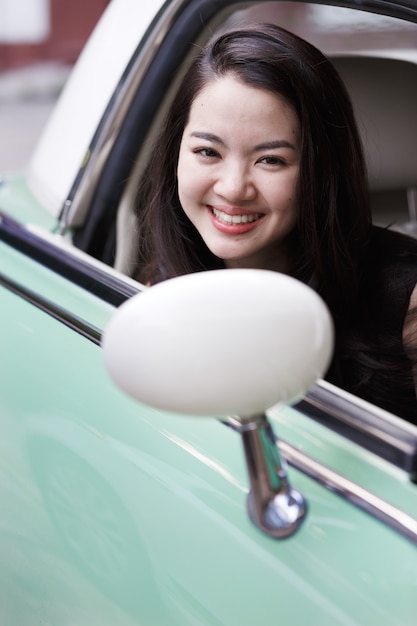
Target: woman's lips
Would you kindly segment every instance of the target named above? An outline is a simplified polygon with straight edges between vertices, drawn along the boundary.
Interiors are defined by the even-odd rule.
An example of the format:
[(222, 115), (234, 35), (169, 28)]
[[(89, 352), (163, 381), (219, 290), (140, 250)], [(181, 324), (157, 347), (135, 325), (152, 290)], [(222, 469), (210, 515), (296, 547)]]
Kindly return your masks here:
[(254, 212), (242, 212), (238, 209), (233, 209), (230, 213), (214, 207), (209, 206), (209, 212), (213, 223), (216, 228), (222, 232), (230, 234), (238, 234), (246, 232), (256, 227), (259, 221), (265, 214)]

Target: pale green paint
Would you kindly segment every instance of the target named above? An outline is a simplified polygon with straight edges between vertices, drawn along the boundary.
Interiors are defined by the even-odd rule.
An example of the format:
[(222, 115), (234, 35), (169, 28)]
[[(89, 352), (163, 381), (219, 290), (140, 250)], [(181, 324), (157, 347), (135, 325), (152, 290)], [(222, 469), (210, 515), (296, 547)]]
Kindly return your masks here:
[[(290, 468), (291, 481), (305, 494), (309, 505), (307, 521), (295, 537), (279, 542), (262, 535), (248, 520), (245, 509), (247, 479), (239, 435), (215, 420), (166, 415), (136, 404), (116, 389), (104, 371), (100, 348), (2, 288), (1, 365), (0, 377), (1, 395), (0, 485), (2, 508), (0, 540), (0, 623), (6, 626), (80, 625), (245, 626), (316, 625), (413, 626), (417, 608), (417, 549), (407, 540), (298, 472)], [(273, 415), (283, 437), (334, 468), (398, 502), (411, 501), (410, 508), (415, 510), (417, 492), (405, 475), (288, 408)], [(97, 325), (108, 320), (112, 308), (4, 246), (0, 250), (1, 265), (9, 275)]]
[(1, 179), (0, 190), (0, 212), (5, 211), (12, 216), (14, 220), (24, 224), (33, 224), (44, 228), (50, 232), (54, 232), (57, 226), (57, 220), (50, 214), (45, 209), (36, 199), (27, 184), (24, 173), (5, 176)]

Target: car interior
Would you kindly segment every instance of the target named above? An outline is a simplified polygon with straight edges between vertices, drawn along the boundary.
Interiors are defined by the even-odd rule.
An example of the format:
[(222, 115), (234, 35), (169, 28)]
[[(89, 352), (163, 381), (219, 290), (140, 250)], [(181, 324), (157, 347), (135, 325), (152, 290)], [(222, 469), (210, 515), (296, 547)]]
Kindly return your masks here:
[(397, 58), (387, 50), (384, 54), (372, 54), (342, 55), (333, 57), (332, 61), (348, 88), (353, 102), (366, 154), (374, 224), (389, 226), (417, 236), (416, 205), (417, 181), (417, 161), (414, 153), (417, 139), (417, 126), (415, 120), (415, 113), (417, 105), (417, 53), (413, 58)]

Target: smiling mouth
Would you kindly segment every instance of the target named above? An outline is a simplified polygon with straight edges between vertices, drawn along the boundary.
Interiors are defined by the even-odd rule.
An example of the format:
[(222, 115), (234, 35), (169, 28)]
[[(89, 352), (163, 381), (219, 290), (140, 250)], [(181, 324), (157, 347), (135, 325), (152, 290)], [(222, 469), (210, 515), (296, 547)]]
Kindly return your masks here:
[(246, 224), (254, 222), (258, 220), (262, 215), (259, 213), (246, 214), (238, 215), (231, 215), (221, 211), (213, 207), (212, 210), (213, 215), (221, 222), (228, 225), (235, 224)]

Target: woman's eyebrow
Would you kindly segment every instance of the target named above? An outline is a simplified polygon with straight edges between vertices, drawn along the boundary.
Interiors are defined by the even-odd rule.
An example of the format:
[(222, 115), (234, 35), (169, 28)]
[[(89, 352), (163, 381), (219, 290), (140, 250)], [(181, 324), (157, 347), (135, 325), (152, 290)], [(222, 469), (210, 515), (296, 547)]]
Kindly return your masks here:
[(254, 147), (254, 151), (271, 150), (279, 148), (287, 148), (295, 150), (295, 146), (288, 141), (284, 139), (276, 140), (266, 142), (259, 144)]
[(223, 146), (225, 145), (221, 138), (211, 133), (206, 132), (202, 131), (193, 131), (190, 135), (190, 137), (194, 137), (212, 142), (213, 143), (219, 144)]
[[(294, 145), (286, 139), (282, 139), (275, 140), (264, 142), (255, 146), (254, 148), (254, 152), (277, 149), (278, 148), (288, 148), (294, 150), (296, 149)], [(215, 134), (203, 131), (193, 131), (189, 136), (209, 141), (220, 145), (225, 147), (225, 144), (223, 140)]]

